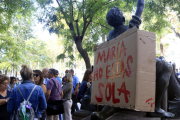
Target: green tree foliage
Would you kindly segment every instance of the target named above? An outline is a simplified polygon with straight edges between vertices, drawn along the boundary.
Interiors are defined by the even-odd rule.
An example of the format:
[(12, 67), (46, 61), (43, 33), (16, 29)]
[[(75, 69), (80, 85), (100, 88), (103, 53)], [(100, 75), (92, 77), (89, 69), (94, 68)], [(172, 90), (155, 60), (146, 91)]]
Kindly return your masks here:
[(48, 55), (47, 53), (46, 46), (45, 42), (42, 41), (35, 38), (34, 37), (32, 32), (33, 32), (32, 28), (33, 18), (30, 16), (25, 17), (21, 16), (17, 16), (12, 19), (12, 23), (6, 31), (0, 34), (0, 54), (1, 58), (0, 59), (0, 69), (7, 70), (13, 70), (14, 76), (15, 74), (15, 70), (19, 70), (21, 65), (24, 64), (30, 65), (33, 69), (37, 69), (48, 66), (50, 65), (48, 64), (53, 62), (53, 61)]
[(33, 69), (42, 69), (44, 67), (50, 67), (50, 64), (54, 62), (53, 59), (54, 58), (49, 57), (48, 54), (47, 47), (46, 49), (47, 46), (45, 42), (41, 40), (35, 39), (28, 39), (30, 40), (26, 41), (26, 54), (23, 56), (25, 56), (24, 58), (26, 59), (23, 59), (27, 62), (25, 63), (31, 66), (30, 67)]
[(18, 16), (31, 16), (32, 12), (34, 9), (33, 2), (32, 2), (29, 0), (0, 0), (0, 33), (5, 32), (6, 32), (13, 22), (13, 19)]
[(167, 34), (172, 32), (172, 27), (173, 25), (171, 21), (171, 13), (174, 12), (175, 12), (178, 19), (177, 19), (179, 22), (180, 18), (180, 11), (179, 7), (180, 1), (178, 0), (147, 0), (146, 3), (146, 7), (144, 11), (142, 19), (143, 23), (142, 29), (149, 31), (154, 32), (156, 33), (157, 41), (157, 52), (159, 56), (164, 56), (164, 49), (162, 48), (167, 48), (168, 45), (167, 44), (163, 45), (161, 41)]
[[(44, 3), (47, 3), (47, 8), (44, 8), (44, 13), (40, 20), (47, 23), (46, 26), (50, 28), (49, 29), (50, 33), (54, 33), (63, 35), (66, 40), (69, 40), (66, 42), (65, 40), (64, 44), (66, 45), (65, 50), (64, 52), (68, 51), (72, 52), (72, 48), (71, 48), (74, 42), (76, 45), (77, 49), (83, 58), (86, 64), (86, 68), (91, 68), (90, 61), (88, 56), (88, 52), (92, 53), (93, 49), (93, 48), (97, 43), (99, 36), (98, 31), (101, 31), (101, 27), (106, 27), (104, 26), (99, 27), (100, 23), (100, 20), (98, 20), (100, 14), (101, 14), (109, 8), (115, 5), (116, 2), (105, 0), (96, 1), (92, 0), (75, 1), (69, 0), (71, 1), (56, 0), (56, 4), (58, 5), (58, 8), (50, 7), (48, 2), (45, 2), (48, 0), (37, 0), (43, 8), (45, 6)], [(59, 58), (63, 58), (66, 56), (61, 54), (57, 57)], [(67, 55), (72, 59), (73, 59), (72, 53)], [(52, 9), (49, 11), (47, 10)]]
[[(93, 47), (99, 42), (100, 36), (104, 37), (109, 31), (114, 29), (108, 25), (107, 25), (105, 16), (110, 8), (114, 6), (118, 6), (125, 14), (125, 18), (127, 13), (134, 14), (136, 9), (137, 0), (120, 0), (116, 1), (104, 0), (86, 0), (78, 1), (66, 0), (68, 1), (60, 0), (56, 0), (54, 4), (58, 6), (57, 8), (50, 5), (53, 1), (45, 0), (37, 0), (40, 4), (44, 11), (44, 14), (40, 17), (40, 21), (46, 22), (46, 27), (48, 27), (50, 33), (54, 33), (59, 34), (64, 36), (65, 40), (64, 39), (65, 50), (63, 54), (61, 54), (57, 57), (58, 59), (62, 58), (63, 59), (68, 56), (73, 55), (72, 53), (64, 54), (65, 52), (72, 51), (72, 44), (75, 43), (78, 50), (80, 54), (83, 58), (86, 64), (86, 68), (90, 68), (90, 61), (88, 55), (92, 55), (93, 51)], [(142, 18), (143, 24), (141, 28), (142, 29), (153, 32), (156, 32), (158, 40), (163, 36), (163, 33), (166, 34), (165, 32), (170, 25), (167, 16), (168, 16), (167, 11), (169, 10), (176, 11), (179, 18), (180, 11), (179, 7), (180, 1), (178, 0), (146, 0), (145, 4), (145, 9)], [(127, 24), (131, 18), (126, 20)]]
[(0, 54), (2, 57), (0, 58), (0, 62), (8, 62), (8, 66), (5, 67), (7, 68), (13, 68), (17, 69), (20, 62), (21, 61), (23, 60), (23, 54), (25, 54), (25, 40), (32, 37), (32, 31), (30, 27), (31, 26), (31, 22), (30, 22), (26, 19), (21, 17), (21, 18), (18, 19), (18, 18), (12, 20), (14, 23), (10, 25), (7, 31), (0, 34)]
[(1, 59), (0, 57), (1, 68), (5, 69), (12, 68), (17, 68), (17, 64), (21, 59), (21, 55), (22, 53), (23, 55), (25, 42), (21, 40), (27, 40), (27, 37), (30, 38), (31, 31), (29, 26), (30, 26), (31, 19), (30, 19), (34, 9), (33, 3), (28, 0), (0, 0), (0, 51)]

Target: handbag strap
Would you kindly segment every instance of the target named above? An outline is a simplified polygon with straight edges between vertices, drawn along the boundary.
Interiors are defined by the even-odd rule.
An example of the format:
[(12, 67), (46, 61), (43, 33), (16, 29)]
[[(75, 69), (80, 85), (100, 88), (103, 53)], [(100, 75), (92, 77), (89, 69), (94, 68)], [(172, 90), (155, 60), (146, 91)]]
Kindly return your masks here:
[(18, 86), (17, 87), (17, 88), (24, 101), (25, 101), (25, 99), (22, 94)]
[(35, 85), (28, 98), (27, 100), (28, 102), (33, 92), (37, 86), (38, 85)]
[(61, 98), (61, 95), (58, 89), (54, 80), (52, 78), (51, 80), (53, 81), (56, 88), (59, 93), (59, 94)]

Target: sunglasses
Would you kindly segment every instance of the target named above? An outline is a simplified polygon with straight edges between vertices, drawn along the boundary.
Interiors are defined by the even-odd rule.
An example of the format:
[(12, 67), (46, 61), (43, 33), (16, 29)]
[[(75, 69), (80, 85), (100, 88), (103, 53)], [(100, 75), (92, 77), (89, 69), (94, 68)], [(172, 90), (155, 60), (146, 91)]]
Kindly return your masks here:
[(32, 75), (38, 77), (40, 75), (36, 74), (34, 74)]

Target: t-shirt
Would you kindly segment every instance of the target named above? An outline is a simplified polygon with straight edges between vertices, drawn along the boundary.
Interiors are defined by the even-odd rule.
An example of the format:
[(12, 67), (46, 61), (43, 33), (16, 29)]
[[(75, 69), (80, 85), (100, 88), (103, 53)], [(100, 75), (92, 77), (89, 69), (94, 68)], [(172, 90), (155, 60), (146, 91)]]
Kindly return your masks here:
[(48, 80), (50, 79), (47, 78), (46, 79), (45, 78), (43, 82), (46, 86)]
[[(61, 96), (60, 95), (62, 88), (60, 82), (55, 78), (50, 78), (47, 82), (46, 87), (47, 85), (47, 90), (51, 90), (51, 94), (50, 95), (49, 100), (61, 100)], [(55, 81), (55, 85), (54, 83)], [(56, 87), (57, 85), (57, 89)]]
[[(12, 115), (8, 112), (7, 111), (7, 102), (6, 104), (0, 105), (0, 120), (10, 120), (10, 115)], [(9, 98), (11, 92), (8, 90), (7, 89), (7, 93), (5, 97), (4, 98), (1, 94), (0, 96), (0, 99), (5, 99)]]
[(71, 95), (72, 97), (71, 93), (73, 86), (72, 88), (72, 84), (73, 83), (69, 82), (63, 85), (63, 92), (64, 96), (63, 94), (63, 99), (71, 99)]
[(73, 78), (73, 85), (72, 94), (76, 88), (76, 84), (80, 83), (79, 82), (79, 81), (78, 77), (74, 75)]
[(61, 84), (62, 86), (62, 81), (60, 77), (56, 77), (56, 78)]

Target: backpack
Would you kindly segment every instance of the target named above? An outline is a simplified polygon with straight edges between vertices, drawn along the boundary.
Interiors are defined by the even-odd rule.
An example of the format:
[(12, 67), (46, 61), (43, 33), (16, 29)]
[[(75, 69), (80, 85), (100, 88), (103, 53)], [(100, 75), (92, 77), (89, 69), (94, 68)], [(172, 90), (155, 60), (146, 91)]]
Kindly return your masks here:
[(30, 98), (32, 94), (36, 87), (36, 85), (35, 85), (30, 94), (27, 100), (25, 100), (18, 86), (17, 87), (17, 88), (19, 92), (23, 98), (24, 101), (21, 103), (20, 102), (20, 107), (18, 109), (16, 115), (15, 113), (15, 118), (14, 117), (13, 115), (13, 120), (16, 119), (14, 120), (34, 120), (35, 116), (35, 113), (37, 113), (37, 107), (35, 112), (34, 113), (34, 108), (33, 110), (32, 105), (29, 101)]

